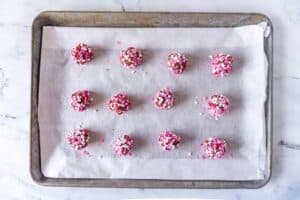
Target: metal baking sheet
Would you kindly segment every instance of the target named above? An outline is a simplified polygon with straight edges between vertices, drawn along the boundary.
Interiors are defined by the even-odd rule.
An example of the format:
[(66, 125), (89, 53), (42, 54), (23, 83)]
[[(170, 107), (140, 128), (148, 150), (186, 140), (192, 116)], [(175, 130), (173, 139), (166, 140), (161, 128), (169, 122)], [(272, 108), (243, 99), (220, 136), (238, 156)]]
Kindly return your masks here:
[[(39, 183), (45, 185), (78, 186), (119, 187), (171, 187), (194, 188), (217, 188), (240, 187), (258, 187), (263, 185), (268, 181), (271, 171), (271, 121), (272, 82), (270, 74), (272, 73), (272, 26), (270, 21), (264, 16), (257, 14), (244, 14), (200, 13), (125, 13), (73, 12), (45, 12), (38, 16), (34, 22), (33, 26), (32, 79), (32, 85), (31, 140), (31, 171), (33, 179)], [(266, 22), (270, 32), (264, 39), (264, 46), (268, 61), (269, 67), (268, 75), (267, 98), (265, 106), (267, 158), (263, 180), (244, 181), (200, 180), (157, 180), (149, 179), (145, 180), (141, 179), (93, 179), (61, 178), (50, 178), (46, 177), (42, 174), (41, 167), (39, 132), (37, 116), (39, 71), (42, 31), (43, 26), (58, 26), (91, 27), (235, 27), (260, 23), (261, 22)]]

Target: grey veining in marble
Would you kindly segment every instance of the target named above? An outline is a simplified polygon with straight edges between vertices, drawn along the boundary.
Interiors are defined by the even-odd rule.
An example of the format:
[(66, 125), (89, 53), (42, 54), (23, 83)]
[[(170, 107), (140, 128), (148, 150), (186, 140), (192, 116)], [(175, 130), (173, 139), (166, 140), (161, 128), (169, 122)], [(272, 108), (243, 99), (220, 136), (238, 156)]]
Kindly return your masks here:
[(3, 95), (3, 92), (4, 88), (8, 86), (8, 81), (5, 75), (4, 70), (0, 68), (0, 95)]
[[(296, 145), (300, 145), (300, 125), (299, 121), (300, 107), (300, 58), (299, 54), (300, 38), (300, 0), (253, 0), (249, 1), (231, 0), (191, 0), (187, 1), (179, 0), (86, 0), (82, 1), (66, 0), (55, 1), (51, 0), (36, 1), (32, 0), (3, 0), (0, 5), (0, 39), (1, 43), (0, 54), (0, 154), (2, 158), (0, 162), (0, 191), (1, 199), (84, 199), (117, 199), (140, 198), (200, 198), (223, 199), (300, 199), (300, 151), (280, 144), (280, 142)], [(213, 190), (131, 189), (64, 188), (58, 188), (40, 187), (31, 180), (29, 173), (29, 110), (30, 76), (30, 52), (31, 24), (34, 17), (40, 12), (46, 10), (85, 10), (118, 11), (178, 11), (205, 12), (259, 12), (268, 15), (273, 22), (274, 28), (274, 141), (273, 174), (271, 180), (265, 187), (255, 190), (236, 189), (232, 190)]]

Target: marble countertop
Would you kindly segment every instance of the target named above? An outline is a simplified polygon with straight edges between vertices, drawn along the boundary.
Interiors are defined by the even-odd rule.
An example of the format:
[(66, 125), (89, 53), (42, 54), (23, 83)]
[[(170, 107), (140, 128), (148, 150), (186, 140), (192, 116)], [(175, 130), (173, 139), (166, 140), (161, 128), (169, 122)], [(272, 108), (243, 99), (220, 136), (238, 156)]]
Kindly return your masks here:
[[(0, 39), (1, 43), (0, 54), (0, 153), (3, 156), (0, 163), (0, 193), (1, 199), (114, 199), (153, 198), (186, 198), (227, 199), (300, 199), (300, 150), (295, 149), (294, 144), (300, 144), (300, 124), (297, 116), (300, 112), (300, 104), (298, 98), (300, 98), (300, 58), (299, 54), (300, 38), (300, 0), (253, 0), (249, 1), (231, 0), (191, 0), (187, 1), (181, 0), (91, 0), (78, 1), (64, 0), (57, 1), (49, 0), (38, 1), (28, 0), (8, 0), (0, 3)], [(42, 187), (33, 182), (29, 173), (29, 140), (30, 64), (31, 24), (34, 17), (40, 12), (45, 10), (74, 10), (117, 11), (175, 11), (180, 12), (184, 11), (197, 12), (257, 12), (265, 14), (272, 20), (274, 27), (274, 129), (273, 174), (269, 183), (262, 188), (253, 190), (239, 189), (216, 190), (184, 189), (112, 189), (90, 188), (66, 188)], [(281, 145), (287, 143), (291, 146)]]

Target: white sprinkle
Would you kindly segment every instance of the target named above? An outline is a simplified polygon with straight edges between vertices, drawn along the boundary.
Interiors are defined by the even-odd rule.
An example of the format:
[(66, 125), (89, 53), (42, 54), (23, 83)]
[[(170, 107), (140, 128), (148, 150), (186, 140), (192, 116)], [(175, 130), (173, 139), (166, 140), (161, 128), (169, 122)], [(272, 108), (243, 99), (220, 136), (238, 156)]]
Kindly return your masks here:
[(134, 70), (133, 69), (132, 74), (135, 74), (136, 72), (136, 70)]
[(189, 152), (188, 155), (188, 156), (192, 156), (193, 152)]
[(198, 103), (198, 101), (195, 101), (194, 104), (197, 105)]
[(199, 96), (194, 97), (197, 99), (199, 99)]
[(199, 115), (203, 115), (202, 111), (201, 113), (200, 111)]

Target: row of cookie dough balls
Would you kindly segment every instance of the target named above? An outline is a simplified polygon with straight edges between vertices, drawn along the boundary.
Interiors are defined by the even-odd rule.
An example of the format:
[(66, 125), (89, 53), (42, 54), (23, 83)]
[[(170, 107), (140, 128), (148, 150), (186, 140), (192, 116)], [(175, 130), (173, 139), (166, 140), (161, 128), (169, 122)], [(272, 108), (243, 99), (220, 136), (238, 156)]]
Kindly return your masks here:
[[(200, 145), (202, 148), (203, 155), (200, 157), (204, 158), (215, 159), (219, 159), (223, 158), (225, 154), (228, 150), (228, 146), (227, 142), (223, 139), (219, 138), (215, 138), (209, 137), (209, 138), (200, 143)], [(90, 133), (87, 129), (76, 129), (71, 133), (67, 136), (67, 140), (70, 145), (76, 150), (80, 151), (87, 147), (89, 143)], [(122, 156), (127, 156), (132, 155), (132, 151), (134, 147), (134, 138), (127, 134), (126, 134), (117, 138), (112, 144), (113, 150), (117, 155)], [(177, 148), (182, 138), (171, 131), (164, 131), (159, 135), (158, 140), (160, 147), (166, 151), (169, 151)]]
[[(214, 55), (210, 56), (211, 60), (210, 65), (212, 70), (212, 74), (217, 77), (229, 75), (231, 73), (232, 69), (233, 60), (233, 56), (228, 54), (219, 53)], [(132, 69), (136, 68), (141, 65), (142, 65), (143, 61), (142, 56), (142, 51), (134, 47), (130, 47), (126, 49), (121, 51), (120, 52), (119, 58), (122, 65), (128, 68)], [(168, 67), (174, 74), (182, 74), (188, 66), (188, 60), (186, 56), (182, 53), (177, 52), (173, 52), (168, 55), (167, 61)], [(72, 57), (76, 63), (81, 64), (81, 65), (91, 61), (93, 59), (94, 55), (93, 51), (88, 45), (83, 43), (80, 43), (72, 49), (71, 53)]]
[[(204, 98), (204, 104), (208, 114), (216, 119), (217, 119), (225, 114), (229, 111), (230, 103), (229, 99), (225, 95), (219, 94), (214, 94)], [(163, 110), (169, 110), (175, 106), (175, 96), (173, 91), (169, 88), (164, 88), (157, 92), (157, 94), (153, 98), (153, 102), (156, 108)], [(93, 99), (91, 96), (91, 92), (86, 90), (75, 91), (71, 96), (71, 107), (78, 112), (82, 112), (86, 110), (90, 104)], [(114, 96), (107, 101), (107, 105), (110, 110), (120, 115), (129, 110), (132, 104), (129, 98), (125, 94), (121, 94), (121, 93)]]

